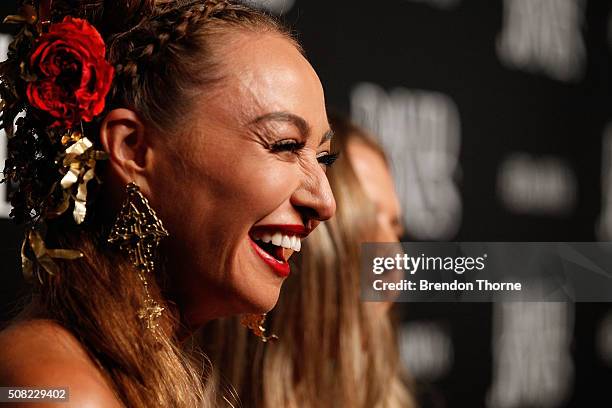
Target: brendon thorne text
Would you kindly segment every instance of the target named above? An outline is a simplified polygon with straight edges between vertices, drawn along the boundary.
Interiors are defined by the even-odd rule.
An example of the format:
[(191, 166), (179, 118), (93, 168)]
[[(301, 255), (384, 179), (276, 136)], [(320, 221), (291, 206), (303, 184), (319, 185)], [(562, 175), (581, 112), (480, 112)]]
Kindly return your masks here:
[(422, 279), (417, 282), (406, 280), (401, 280), (397, 282), (386, 282), (382, 280), (373, 280), (373, 286), (374, 290), (379, 291), (475, 291), (521, 291), (522, 287), (521, 283), (513, 282), (491, 282), (487, 280), (475, 280), (475, 282), (460, 282), (456, 280), (449, 282), (432, 282)]

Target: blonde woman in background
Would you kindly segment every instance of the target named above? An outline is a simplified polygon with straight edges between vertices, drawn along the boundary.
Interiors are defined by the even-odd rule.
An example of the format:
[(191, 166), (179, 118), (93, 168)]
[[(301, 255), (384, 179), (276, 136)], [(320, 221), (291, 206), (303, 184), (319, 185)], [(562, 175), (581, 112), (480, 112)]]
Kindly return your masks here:
[(269, 316), (269, 331), (279, 336), (277, 341), (265, 344), (246, 332), (235, 320), (217, 321), (207, 328), (204, 342), (219, 376), (236, 389), (242, 406), (263, 408), (284, 407), (414, 407), (415, 403), (403, 381), (389, 303), (369, 303), (360, 301), (360, 278), (359, 273), (360, 243), (365, 242), (397, 242), (402, 233), (400, 207), (384, 152), (370, 135), (340, 117), (331, 117), (335, 148), (343, 154), (328, 174), (337, 203), (337, 216), (312, 233), (296, 261), (295, 273), (287, 279), (276, 308)]

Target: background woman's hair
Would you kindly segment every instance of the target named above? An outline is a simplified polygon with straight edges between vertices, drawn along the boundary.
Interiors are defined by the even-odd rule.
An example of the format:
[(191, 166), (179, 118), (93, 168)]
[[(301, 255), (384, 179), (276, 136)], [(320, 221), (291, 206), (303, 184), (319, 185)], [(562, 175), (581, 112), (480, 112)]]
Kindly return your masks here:
[(332, 116), (331, 121), (335, 134), (333, 144), (343, 155), (327, 173), (337, 202), (337, 212), (334, 218), (320, 225), (306, 240), (302, 252), (294, 255), (295, 263), (292, 275), (286, 280), (277, 306), (269, 315), (268, 331), (279, 336), (279, 341), (264, 344), (244, 330), (234, 318), (211, 323), (202, 334), (204, 347), (218, 373), (235, 386), (246, 405), (263, 408), (336, 406), (343, 407), (414, 407), (411, 395), (402, 381), (394, 328), (389, 314), (374, 305), (361, 302), (359, 276), (360, 242), (377, 240), (376, 208), (361, 186), (346, 151), (346, 146), (351, 140), (365, 143), (384, 157), (384, 152), (370, 136), (339, 116)]
[[(36, 285), (32, 303), (19, 318), (44, 317), (55, 321), (74, 334), (106, 377), (117, 398), (128, 407), (186, 407), (207, 406), (212, 388), (205, 389), (204, 373), (209, 372), (207, 360), (195, 350), (187, 352), (181, 348), (172, 330), (178, 323), (176, 309), (163, 294), (162, 276), (149, 279), (149, 288), (153, 297), (166, 308), (160, 325), (168, 329), (154, 337), (144, 328), (137, 315), (145, 296), (143, 285), (129, 260), (105, 243), (114, 215), (108, 214), (101, 197), (90, 210), (91, 216), (80, 228), (65, 217), (49, 222), (46, 240), (47, 246), (81, 250), (85, 257), (76, 261), (59, 262), (62, 272), (53, 276), (43, 274), (43, 284)], [(180, 132), (181, 120), (190, 109), (195, 93), (223, 78), (222, 47), (227, 46), (229, 35), (238, 31), (249, 33), (271, 32), (290, 37), (273, 18), (246, 6), (227, 1), (215, 0), (188, 2), (161, 0), (54, 0), (53, 21), (59, 21), (66, 15), (88, 19), (102, 33), (108, 48), (108, 60), (116, 67), (116, 76), (107, 103), (108, 108), (124, 107), (134, 110), (147, 126), (147, 131), (160, 132), (165, 138)], [(98, 126), (94, 123), (86, 127), (87, 136), (97, 143)]]

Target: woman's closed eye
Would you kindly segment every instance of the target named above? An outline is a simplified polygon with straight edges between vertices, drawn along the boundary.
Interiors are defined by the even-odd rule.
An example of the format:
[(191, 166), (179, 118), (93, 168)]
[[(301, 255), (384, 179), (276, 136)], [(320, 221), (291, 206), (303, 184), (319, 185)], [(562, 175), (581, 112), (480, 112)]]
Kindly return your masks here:
[(297, 153), (305, 147), (305, 142), (300, 142), (294, 139), (285, 139), (274, 143), (270, 147), (270, 151), (274, 153), (288, 152), (293, 153)]
[[(302, 151), (306, 144), (305, 142), (301, 142), (294, 139), (286, 139), (276, 142), (270, 146), (270, 151), (274, 153), (290, 153), (297, 154)], [(317, 155), (317, 162), (327, 168), (333, 165), (338, 158), (340, 153), (332, 153), (325, 151)]]
[(321, 152), (317, 157), (317, 161), (321, 164), (327, 168), (332, 166), (336, 161), (338, 158), (340, 154), (339, 152), (334, 153), (326, 152)]

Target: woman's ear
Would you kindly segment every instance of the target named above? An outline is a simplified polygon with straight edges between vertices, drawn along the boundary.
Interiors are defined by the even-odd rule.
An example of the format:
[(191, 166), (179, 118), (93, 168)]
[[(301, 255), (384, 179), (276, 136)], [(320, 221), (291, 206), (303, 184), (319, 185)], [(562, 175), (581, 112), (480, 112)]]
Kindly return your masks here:
[(142, 183), (146, 177), (145, 172), (151, 165), (146, 161), (152, 158), (150, 152), (151, 146), (149, 141), (146, 137), (144, 124), (134, 111), (126, 109), (115, 109), (107, 114), (100, 128), (100, 140), (104, 149), (109, 155), (109, 168), (124, 185), (132, 181), (136, 182), (142, 187)]

